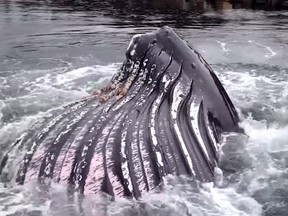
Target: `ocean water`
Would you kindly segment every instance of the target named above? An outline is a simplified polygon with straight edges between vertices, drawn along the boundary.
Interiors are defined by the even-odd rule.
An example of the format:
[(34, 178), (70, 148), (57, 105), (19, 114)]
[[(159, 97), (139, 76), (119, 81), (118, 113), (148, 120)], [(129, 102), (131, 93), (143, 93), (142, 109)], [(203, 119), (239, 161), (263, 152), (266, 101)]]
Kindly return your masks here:
[(222, 142), (223, 146), (220, 153), (220, 163), (223, 168), (232, 171), (223, 175), (220, 170), (216, 170), (215, 183), (197, 184), (188, 177), (167, 176), (164, 183), (153, 191), (146, 194), (139, 200), (120, 198), (113, 200), (104, 194), (84, 196), (78, 194), (68, 195), (64, 186), (55, 184), (50, 188), (46, 188), (34, 182), (22, 186), (7, 184), (3, 179), (0, 183), (0, 216), (37, 215), (49, 216), (60, 215), (114, 215), (147, 215), (239, 216), (258, 216), (262, 215), (284, 216), (288, 215), (288, 75), (288, 36), (288, 12), (282, 11), (267, 12), (244, 9), (223, 9), (228, 6), (196, 5), (182, 2), (176, 5), (170, 1), (160, 1), (156, 4), (148, 4), (137, 1), (89, 1), (30, 1), (4, 0), (0, 2), (0, 159), (4, 155), (14, 141), (50, 111), (87, 96), (95, 89), (106, 83), (118, 69), (125, 58), (125, 51), (133, 34), (149, 32), (163, 25), (170, 25), (189, 43), (199, 51), (216, 72), (239, 112), (241, 119), (241, 124), (247, 135), (239, 137), (234, 134), (224, 134)]

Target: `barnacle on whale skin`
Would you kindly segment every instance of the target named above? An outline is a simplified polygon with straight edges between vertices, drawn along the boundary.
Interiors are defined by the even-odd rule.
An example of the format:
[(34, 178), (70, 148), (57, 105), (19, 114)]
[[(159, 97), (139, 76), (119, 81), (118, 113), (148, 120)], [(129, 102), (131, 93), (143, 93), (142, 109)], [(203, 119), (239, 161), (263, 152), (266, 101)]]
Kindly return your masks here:
[[(105, 102), (114, 96), (116, 96), (117, 100), (121, 98), (126, 95), (134, 80), (136, 79), (137, 75), (137, 69), (134, 70), (133, 73), (129, 74), (132, 71), (128, 69), (129, 68), (124, 69), (128, 71), (129, 76), (124, 76), (125, 72), (122, 70), (115, 75), (114, 76), (111, 81), (111, 83), (99, 89), (94, 90), (91, 94), (93, 96), (98, 96), (100, 102)], [(89, 98), (89, 96), (85, 98), (83, 99)]]

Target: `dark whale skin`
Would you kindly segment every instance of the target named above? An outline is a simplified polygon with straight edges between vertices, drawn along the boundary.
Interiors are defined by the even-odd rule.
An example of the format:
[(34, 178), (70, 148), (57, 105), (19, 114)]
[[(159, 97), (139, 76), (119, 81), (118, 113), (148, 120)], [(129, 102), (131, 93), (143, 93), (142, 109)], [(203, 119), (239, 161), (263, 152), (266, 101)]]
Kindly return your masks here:
[(126, 52), (126, 59), (118, 73), (111, 79), (111, 85), (99, 91), (97, 95), (70, 105), (52, 113), (16, 141), (10, 151), (2, 160), (0, 167), (3, 176), (5, 172), (14, 173), (10, 169), (16, 157), (9, 157), (14, 148), (25, 152), (12, 177), (19, 185), (37, 179), (44, 183), (47, 179), (64, 184), (83, 193), (97, 193), (101, 191), (113, 196), (125, 196), (139, 198), (143, 192), (152, 190), (160, 184), (166, 175), (189, 175), (202, 182), (212, 182), (214, 169), (217, 165), (217, 152), (222, 132), (243, 132), (238, 124), (239, 120), (237, 113), (229, 97), (215, 74), (199, 53), (185, 42), (170, 27), (164, 27), (152, 33), (134, 36)]

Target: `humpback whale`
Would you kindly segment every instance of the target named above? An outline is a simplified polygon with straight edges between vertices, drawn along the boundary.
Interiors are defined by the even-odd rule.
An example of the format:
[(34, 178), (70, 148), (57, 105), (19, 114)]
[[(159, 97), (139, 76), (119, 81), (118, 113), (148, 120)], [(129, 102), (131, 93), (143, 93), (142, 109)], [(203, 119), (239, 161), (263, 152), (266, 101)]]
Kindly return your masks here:
[[(33, 180), (58, 182), (85, 194), (103, 192), (113, 196), (122, 196), (139, 198), (145, 191), (149, 191), (158, 186), (166, 175), (188, 175), (201, 182), (208, 182), (213, 181), (213, 174), (218, 161), (217, 154), (221, 134), (225, 132), (243, 132), (239, 125), (239, 117), (232, 102), (212, 69), (198, 52), (184, 41), (169, 27), (165, 26), (151, 33), (133, 36), (126, 53), (126, 58), (118, 72), (112, 78), (110, 84), (95, 92), (92, 96), (54, 111), (20, 137), (13, 145), (10, 150), (0, 162), (0, 173), (20, 185)], [(19, 153), (15, 154), (16, 148)]]

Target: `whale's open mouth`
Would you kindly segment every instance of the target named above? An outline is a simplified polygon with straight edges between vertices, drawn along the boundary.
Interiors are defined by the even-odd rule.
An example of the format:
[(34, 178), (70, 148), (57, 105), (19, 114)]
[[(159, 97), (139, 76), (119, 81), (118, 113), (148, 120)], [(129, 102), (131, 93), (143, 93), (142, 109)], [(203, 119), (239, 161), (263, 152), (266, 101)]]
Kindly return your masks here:
[(223, 132), (237, 132), (241, 131), (238, 125), (239, 119), (234, 107), (225, 90), (212, 70), (200, 54), (188, 45), (170, 27), (164, 27), (152, 33), (135, 36), (128, 47), (126, 54), (126, 59), (118, 73), (113, 77), (109, 85), (100, 90), (95, 92), (95, 96), (65, 108), (60, 112), (47, 118), (37, 129), (32, 129), (19, 139), (12, 149), (21, 147), (26, 153), (18, 169), (14, 174), (9, 168), (9, 164), (13, 163), (13, 158), (5, 157), (0, 166), (0, 170), (9, 174), (20, 184), (36, 179), (51, 179), (57, 182), (66, 183), (71, 187), (86, 193), (95, 193), (102, 191), (112, 195), (140, 197), (143, 192), (151, 190), (161, 183), (163, 177), (169, 174), (178, 175), (190, 175), (200, 181), (213, 181), (213, 171), (217, 164), (217, 153), (220, 137)]

